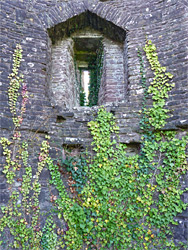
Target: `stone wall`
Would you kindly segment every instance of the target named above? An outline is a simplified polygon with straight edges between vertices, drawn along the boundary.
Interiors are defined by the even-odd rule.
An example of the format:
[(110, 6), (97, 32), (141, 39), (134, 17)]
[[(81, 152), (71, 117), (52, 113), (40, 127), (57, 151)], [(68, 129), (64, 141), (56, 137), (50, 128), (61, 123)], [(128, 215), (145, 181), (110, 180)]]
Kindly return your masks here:
[(74, 55), (73, 46), (74, 42), (71, 38), (67, 38), (52, 46), (51, 56), (52, 58), (50, 64), (51, 72), (50, 70), (49, 90), (52, 94), (51, 99), (50, 97), (51, 102), (54, 106), (57, 105), (61, 107), (71, 108), (79, 105), (79, 87), (76, 81), (76, 71), (74, 63)]
[(128, 76), (124, 76), (124, 54), (123, 45), (114, 41), (104, 38), (102, 42), (103, 42), (104, 55), (102, 75), (101, 83), (99, 92), (98, 103), (99, 105), (103, 104), (116, 102), (121, 101), (125, 99), (125, 83), (124, 78)]
[[(101, 2), (97, 0), (82, 1), (78, 0), (63, 1), (59, 0), (38, 0), (34, 1), (2, 0), (1, 5), (1, 54), (2, 59), (0, 64), (1, 80), (0, 88), (1, 136), (10, 137), (13, 125), (8, 105), (8, 76), (11, 71), (13, 51), (17, 43), (21, 43), (23, 50), (23, 57), (21, 70), (24, 74), (30, 95), (30, 100), (27, 106), (27, 110), (22, 129), (25, 138), (34, 138), (37, 134), (39, 144), (46, 134), (52, 135), (52, 144), (55, 149), (64, 145), (77, 145), (83, 148), (90, 146), (91, 138), (87, 128), (87, 122), (93, 118), (96, 108), (75, 108), (71, 111), (62, 107), (55, 107), (51, 101), (51, 94), (49, 90), (49, 62), (50, 58), (49, 37), (47, 30), (69, 19), (86, 11), (108, 21), (125, 30), (127, 35), (124, 50), (124, 58), (125, 86), (126, 94), (123, 102), (109, 105), (107, 109), (115, 114), (120, 130), (120, 140), (127, 144), (130, 152), (139, 152), (141, 132), (139, 128), (139, 112), (143, 96), (143, 90), (140, 85), (139, 62), (137, 55), (137, 49), (145, 44), (145, 35), (156, 44), (160, 62), (174, 75), (175, 88), (171, 92), (167, 105), (172, 115), (164, 129), (172, 129), (178, 131), (179, 135), (188, 129), (188, 83), (187, 79), (188, 69), (188, 55), (186, 47), (188, 34), (188, 21), (187, 17), (188, 5), (186, 1), (180, 0), (168, 0), (164, 1), (158, 0), (118, 0)], [(175, 232), (175, 240), (187, 241), (188, 220), (187, 211), (177, 216), (178, 225)], [(49, 209), (47, 186), (49, 175), (46, 169), (42, 174), (42, 192), (41, 197), (43, 213)], [(6, 182), (1, 171), (0, 178), (1, 204), (7, 204), (9, 195)], [(37, 148), (33, 146), (30, 150), (33, 156), (36, 154)], [(147, 77), (149, 83), (152, 74), (149, 70)], [(1, 148), (1, 167), (4, 160)], [(188, 197), (185, 193), (183, 201), (188, 202)], [(37, 160), (33, 157), (32, 164), (36, 164)], [(183, 188), (188, 184), (184, 181)], [(92, 26), (96, 26), (94, 20)]]
[[(117, 102), (124, 100), (125, 94), (124, 57), (124, 50), (123, 45), (125, 37), (125, 30), (113, 25), (107, 22), (93, 14), (86, 12), (85, 13), (75, 17), (65, 22), (58, 24), (48, 30), (52, 45), (51, 55), (52, 57), (50, 69), (52, 69), (49, 82), (50, 90), (55, 101), (55, 105), (62, 106), (64, 102), (65, 107), (71, 108), (78, 105), (80, 101), (73, 101), (78, 99), (76, 94), (77, 92), (77, 88), (73, 74), (75, 57), (73, 49), (73, 44), (71, 38), (85, 37), (85, 42), (88, 38), (88, 43), (95, 37), (101, 37), (104, 51), (103, 73), (99, 95), (99, 105), (107, 103)], [(82, 47), (81, 44), (79, 48), (82, 53), (87, 49)], [(60, 98), (57, 93), (62, 94)], [(87, 46), (89, 51), (89, 44)], [(53, 93), (56, 91), (57, 95)], [(66, 86), (69, 86), (68, 90)]]
[[(51, 93), (50, 98), (52, 105), (66, 108), (71, 109), (74, 107), (79, 106), (79, 87), (75, 75), (76, 71), (74, 63), (75, 58), (74, 51), (74, 42), (72, 38), (65, 38), (52, 46), (51, 52), (51, 59), (49, 62), (49, 70), (48, 74), (49, 78), (49, 93)], [(104, 57), (103, 62), (103, 66), (100, 89), (99, 92), (99, 99), (98, 104), (101, 105), (125, 100), (125, 83), (124, 78), (128, 76), (124, 74), (124, 53), (123, 44), (116, 42), (104, 37), (102, 40)]]

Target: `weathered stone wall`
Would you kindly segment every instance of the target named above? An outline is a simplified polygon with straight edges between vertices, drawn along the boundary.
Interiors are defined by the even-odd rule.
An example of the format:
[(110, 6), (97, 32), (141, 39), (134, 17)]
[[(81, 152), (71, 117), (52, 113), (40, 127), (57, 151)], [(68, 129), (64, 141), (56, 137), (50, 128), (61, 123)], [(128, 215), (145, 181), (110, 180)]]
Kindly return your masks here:
[[(7, 92), (8, 84), (8, 76), (11, 71), (13, 51), (17, 43), (21, 43), (23, 50), (22, 70), (30, 95), (30, 101), (27, 106), (27, 113), (22, 128), (25, 138), (31, 138), (37, 135), (39, 142), (43, 139), (45, 134), (51, 134), (54, 147), (65, 145), (79, 145), (84, 148), (91, 143), (91, 138), (87, 128), (87, 122), (93, 118), (93, 109), (85, 108), (76, 108), (71, 112), (60, 107), (55, 109), (51, 103), (48, 83), (49, 43), (49, 37), (47, 29), (52, 27), (86, 11), (89, 11), (126, 30), (127, 34), (124, 50), (125, 74), (126, 93), (124, 102), (117, 104), (112, 104), (107, 108), (116, 115), (120, 131), (120, 141), (128, 143), (130, 152), (138, 152), (141, 134), (139, 130), (139, 114), (144, 90), (140, 87), (139, 62), (137, 55), (137, 48), (144, 45), (146, 36), (156, 44), (160, 61), (174, 76), (173, 81), (176, 87), (170, 92), (170, 97), (167, 104), (173, 116), (169, 118), (165, 129), (175, 129), (181, 134), (181, 128), (187, 131), (188, 125), (188, 83), (187, 79), (188, 69), (188, 55), (186, 47), (188, 34), (188, 21), (187, 17), (188, 5), (185, 0), (137, 0), (118, 0), (101, 2), (97, 0), (80, 1), (72, 0), (68, 1), (54, 0), (37, 1), (1, 0), (1, 7), (1, 51), (0, 78), (1, 82), (0, 87), (1, 136), (9, 137), (13, 126), (9, 109)], [(188, 221), (187, 210), (176, 218), (180, 222), (175, 233), (175, 239), (186, 241), (188, 233)], [(40, 198), (43, 203), (42, 212), (50, 209), (48, 198), (47, 183), (49, 176), (46, 170), (42, 174), (42, 193)], [(2, 173), (0, 174), (1, 204), (6, 204), (9, 196), (6, 182)], [(32, 146), (30, 150), (34, 157), (36, 153), (36, 147)], [(32, 158), (32, 164), (36, 164), (38, 158)], [(188, 195), (184, 194), (184, 201), (188, 202)], [(4, 161), (1, 148), (1, 163)], [(151, 73), (147, 74), (147, 79), (151, 79)], [(183, 188), (188, 184), (184, 182)]]
[[(51, 91), (55, 101), (55, 105), (62, 106), (65, 102), (64, 106), (70, 108), (78, 105), (79, 101), (74, 101), (77, 97), (74, 92), (77, 92), (77, 87), (74, 83), (73, 74), (74, 59), (76, 58), (73, 51), (73, 44), (71, 38), (75, 39), (75, 37), (90, 38), (87, 43), (91, 42), (91, 38), (96, 37), (101, 37), (104, 51), (103, 70), (103, 74), (99, 94), (99, 105), (109, 103), (116, 102), (124, 100), (125, 96), (124, 53), (123, 45), (125, 37), (125, 30), (119, 28), (113, 33), (114, 26), (93, 14), (86, 12), (84, 14), (80, 15), (49, 29), (50, 43), (52, 46), (51, 54), (52, 60), (50, 60), (51, 66), (51, 74), (49, 82), (50, 90)], [(78, 47), (83, 52), (85, 48)], [(68, 90), (66, 90), (66, 86), (70, 86)], [(58, 92), (62, 94), (59, 97)], [(57, 95), (54, 95), (55, 90)], [(89, 44), (87, 46), (89, 51)], [(85, 30), (84, 27), (88, 27)]]
[(104, 37), (103, 42), (104, 55), (103, 66), (101, 84), (100, 86), (98, 103), (99, 105), (103, 104), (116, 102), (121, 101), (125, 99), (125, 84), (124, 77), (125, 79), (124, 70), (124, 54), (123, 45), (114, 41), (112, 41)]
[[(49, 62), (48, 76), (49, 78), (48, 82), (49, 86), (50, 99), (53, 106), (57, 106), (66, 108), (71, 109), (74, 107), (79, 106), (79, 84), (76, 80), (80, 79), (76, 75), (76, 65), (74, 62), (75, 58), (74, 51), (74, 42), (72, 37), (75, 37), (75, 33), (70, 38), (64, 38), (53, 45), (52, 44), (50, 52), (51, 58)], [(98, 100), (98, 104), (101, 105), (120, 101), (124, 101), (125, 97), (125, 79), (124, 68), (124, 50), (123, 45), (119, 42), (110, 40), (104, 36), (102, 40), (104, 57), (103, 58), (103, 65), (101, 81)], [(92, 30), (90, 36), (99, 35)], [(76, 32), (77, 36), (79, 35), (79, 32)], [(89, 37), (89, 34), (86, 35)], [(102, 39), (102, 33), (101, 36)]]
[(57, 105), (61, 107), (71, 108), (79, 105), (79, 87), (76, 81), (76, 75), (74, 61), (74, 54), (73, 47), (74, 41), (70, 38), (66, 38), (68, 39), (64, 39), (56, 44), (52, 46), (51, 56), (52, 58), (50, 64), (51, 71), (50, 75), (49, 84), (49, 90), (52, 94), (50, 98), (52, 104), (55, 106)]

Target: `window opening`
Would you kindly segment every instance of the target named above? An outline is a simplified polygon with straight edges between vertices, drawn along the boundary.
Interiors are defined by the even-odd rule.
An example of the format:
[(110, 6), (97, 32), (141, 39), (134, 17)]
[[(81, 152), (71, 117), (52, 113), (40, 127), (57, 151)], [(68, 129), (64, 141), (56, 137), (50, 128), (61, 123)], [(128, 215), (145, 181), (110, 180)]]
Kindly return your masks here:
[(80, 70), (80, 83), (79, 81), (80, 87), (80, 106), (88, 106), (88, 101), (89, 91), (90, 75), (90, 71), (88, 70)]
[(93, 106), (98, 104), (98, 95), (100, 86), (100, 82), (102, 73), (102, 51), (103, 51), (102, 46), (101, 36), (99, 37), (87, 37), (82, 34), (78, 34), (75, 36), (73, 36), (74, 44), (75, 69), (76, 73), (76, 79), (78, 79), (77, 73), (79, 70), (80, 78), (80, 83), (79, 81), (80, 89), (80, 105), (83, 106)]
[(83, 70), (82, 72), (82, 76), (83, 88), (85, 95), (85, 102), (84, 104), (85, 106), (88, 105), (89, 88), (90, 78), (90, 71), (88, 70)]
[[(126, 36), (126, 31), (110, 22), (100, 17), (93, 13), (87, 11), (66, 21), (58, 24), (48, 29), (49, 39), (49, 48), (51, 60), (49, 60), (47, 82), (48, 80), (49, 92), (49, 97), (52, 104), (61, 108), (71, 109), (78, 106), (83, 105), (92, 106), (124, 101), (127, 87), (127, 52), (125, 40)], [(84, 71), (89, 71), (89, 82), (88, 87), (84, 87), (85, 83), (82, 77)], [(88, 88), (87, 95), (86, 92), (86, 88)]]

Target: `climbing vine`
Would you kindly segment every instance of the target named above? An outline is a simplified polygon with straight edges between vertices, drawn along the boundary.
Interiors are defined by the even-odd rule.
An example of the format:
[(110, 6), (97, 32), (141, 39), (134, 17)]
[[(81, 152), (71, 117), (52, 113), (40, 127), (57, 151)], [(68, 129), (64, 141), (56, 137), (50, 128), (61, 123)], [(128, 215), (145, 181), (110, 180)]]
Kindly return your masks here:
[(97, 57), (95, 58), (91, 58), (88, 67), (90, 71), (90, 76), (89, 91), (89, 95), (88, 100), (89, 98), (89, 104), (88, 104), (90, 107), (98, 104), (98, 95), (100, 87), (103, 69), (103, 56), (104, 58), (103, 52), (103, 48), (102, 43), (97, 51)]
[(84, 157), (82, 156), (78, 157), (80, 158), (76, 157), (68, 157), (64, 160), (62, 160), (61, 164), (66, 167), (66, 169), (70, 174), (71, 172), (71, 176), (73, 180), (73, 182), (72, 187), (76, 187), (76, 190), (79, 194), (85, 185), (86, 183), (86, 175), (87, 163)]
[(152, 70), (154, 74), (154, 76), (153, 80), (150, 85), (147, 92), (152, 95), (153, 103), (151, 108), (145, 108), (143, 112), (146, 116), (148, 118), (148, 122), (150, 126), (154, 127), (155, 129), (159, 129), (163, 127), (166, 123), (166, 119), (170, 116), (166, 113), (168, 113), (168, 111), (165, 107), (165, 99), (168, 98), (168, 93), (174, 86), (174, 84), (169, 82), (169, 80), (173, 78), (172, 74), (168, 72), (166, 72), (166, 67), (162, 67), (159, 63), (155, 45), (150, 41), (147, 41), (147, 43), (144, 49), (147, 58), (150, 64)]
[[(9, 77), (10, 81), (8, 90), (9, 104), (13, 122), (14, 125), (12, 137), (9, 139), (2, 137), (0, 140), (3, 150), (3, 154), (5, 157), (5, 162), (3, 172), (7, 180), (8, 188), (10, 196), (9, 201), (7, 206), (1, 206), (2, 216), (0, 220), (0, 232), (7, 231), (13, 236), (13, 241), (11, 240), (5, 243), (1, 240), (0, 243), (4, 248), (35, 249), (39, 249), (41, 240), (42, 233), (40, 229), (39, 220), (40, 207), (39, 206), (39, 195), (41, 190), (41, 186), (39, 182), (40, 175), (45, 165), (46, 159), (48, 152), (48, 143), (45, 139), (41, 145), (38, 159), (38, 167), (34, 177), (32, 167), (28, 162), (29, 155), (28, 148), (28, 142), (22, 138), (21, 132), (19, 130), (23, 120), (28, 99), (28, 93), (26, 84), (23, 75), (19, 74), (19, 69), (22, 57), (22, 49), (20, 45), (17, 45), (13, 57), (13, 67), (12, 72)], [(18, 99), (19, 95), (22, 103), (19, 105)]]
[(47, 250), (53, 250), (57, 249), (57, 244), (58, 246), (57, 240), (58, 236), (54, 231), (55, 227), (56, 229), (56, 224), (54, 223), (53, 218), (52, 216), (49, 216), (46, 221), (46, 223), (42, 230), (43, 232), (42, 240), (41, 241), (41, 245), (42, 249)]
[[(49, 165), (52, 178), (52, 183), (56, 185), (60, 193), (60, 200), (55, 201), (64, 214), (68, 225), (69, 229), (65, 236), (67, 249), (81, 249), (84, 244), (86, 249), (150, 249), (154, 247), (157, 249), (179, 249), (167, 236), (171, 235), (169, 224), (176, 224), (174, 217), (177, 213), (181, 213), (185, 209), (187, 205), (182, 202), (180, 196), (186, 190), (181, 190), (179, 179), (180, 175), (185, 173), (187, 166), (185, 151), (187, 139), (187, 136), (181, 140), (175, 139), (173, 132), (164, 132), (156, 135), (157, 140), (153, 146), (148, 141), (148, 150), (143, 150), (157, 171), (150, 170), (145, 173), (139, 174), (143, 167), (139, 156), (126, 156), (125, 151), (125, 145), (119, 144), (115, 139), (111, 140), (111, 135), (118, 132), (118, 128), (111, 113), (106, 112), (104, 108), (100, 108), (97, 119), (88, 124), (93, 138), (93, 149), (96, 153), (90, 162), (87, 172), (88, 181), (81, 192), (77, 199), (72, 200), (68, 198), (56, 166), (51, 161)], [(58, 177), (54, 179), (54, 170), (56, 169)], [(153, 160), (158, 156), (157, 163)], [(59, 185), (54, 183), (58, 180)]]
[[(137, 250), (146, 249), (187, 249), (183, 242), (176, 246), (173, 240), (172, 224), (176, 225), (175, 216), (185, 210), (188, 205), (181, 200), (181, 196), (186, 190), (181, 189), (180, 177), (184, 175), (188, 169), (186, 150), (188, 137), (185, 133), (180, 140), (175, 132), (160, 130), (166, 125), (166, 120), (169, 116), (165, 103), (168, 94), (174, 85), (171, 81), (173, 77), (170, 73), (166, 72), (166, 68), (161, 66), (158, 60), (156, 48), (151, 41), (147, 41), (144, 50), (154, 76), (151, 84), (147, 87), (147, 83), (141, 49), (139, 53), (141, 81), (144, 91), (144, 95), (140, 126), (143, 132), (141, 154), (133, 156), (126, 155), (126, 145), (117, 142), (119, 129), (112, 113), (107, 112), (103, 106), (99, 108), (96, 119), (88, 123), (88, 127), (93, 138), (93, 155), (87, 154), (74, 157), (67, 157), (57, 164), (50, 156), (50, 137), (48, 136), (42, 141), (39, 154), (37, 155), (38, 163), (34, 176), (32, 167), (29, 163), (29, 141), (23, 140), (19, 129), (25, 114), (28, 95), (26, 85), (22, 77), (19, 81), (18, 73), (21, 57), (21, 49), (20, 44), (16, 49), (14, 55), (13, 74), (10, 78), (9, 102), (15, 128), (11, 139), (1, 138), (0, 142), (2, 146), (6, 162), (3, 170), (9, 186), (10, 196), (9, 203), (1, 208), (3, 215), (0, 220), (0, 232), (8, 230), (14, 240), (7, 243), (0, 240), (0, 243), (5, 249), (9, 247), (20, 249), (61, 249), (65, 248), (70, 250), (87, 249), (133, 249)], [(47, 166), (51, 177), (48, 184), (56, 188), (58, 195), (53, 195), (49, 198), (54, 208), (50, 211), (43, 228), (40, 222), (40, 210), (39, 195), (41, 191), (40, 176), (42, 171)], [(71, 176), (75, 190), (75, 194), (71, 196), (67, 191), (62, 179), (60, 167), (64, 166)], [(20, 109), (17, 100), (22, 86), (22, 102)], [(57, 226), (57, 220), (65, 220), (66, 228)], [(150, 95), (153, 102), (151, 106), (147, 106), (147, 99)]]
[[(13, 56), (13, 67), (12, 72), (9, 76), (10, 82), (8, 92), (9, 102), (10, 110), (13, 116), (13, 120), (15, 127), (19, 127), (22, 122), (23, 118), (23, 114), (25, 113), (25, 109), (28, 98), (27, 86), (24, 83), (23, 74), (19, 74), (19, 70), (22, 57), (22, 49), (20, 45), (17, 45), (15, 52)], [(22, 98), (21, 108), (16, 106), (19, 104), (18, 103), (17, 101), (19, 96), (20, 95), (19, 90), (22, 85), (22, 90), (21, 94)], [(20, 111), (20, 114), (18, 114), (18, 111)]]
[(85, 106), (86, 102), (86, 95), (84, 90), (82, 86), (80, 86), (80, 106)]

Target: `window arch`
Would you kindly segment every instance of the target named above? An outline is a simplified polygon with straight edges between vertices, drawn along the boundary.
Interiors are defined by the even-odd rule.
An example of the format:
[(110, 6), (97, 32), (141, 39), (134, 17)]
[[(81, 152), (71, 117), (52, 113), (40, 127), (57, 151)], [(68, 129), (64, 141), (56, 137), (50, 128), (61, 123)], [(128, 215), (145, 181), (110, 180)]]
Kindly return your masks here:
[(86, 97), (85, 104), (90, 106), (122, 101), (125, 97), (126, 84), (125, 65), (125, 58), (124, 53), (126, 33), (123, 29), (107, 21), (88, 11), (65, 21), (64, 22), (56, 25), (48, 30), (51, 46), (51, 59), (49, 63), (49, 84), (51, 100), (55, 106), (65, 107), (70, 109), (75, 106), (83, 105), (83, 81), (83, 72), (85, 71), (89, 72), (90, 77), (89, 88), (89, 97)]

